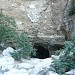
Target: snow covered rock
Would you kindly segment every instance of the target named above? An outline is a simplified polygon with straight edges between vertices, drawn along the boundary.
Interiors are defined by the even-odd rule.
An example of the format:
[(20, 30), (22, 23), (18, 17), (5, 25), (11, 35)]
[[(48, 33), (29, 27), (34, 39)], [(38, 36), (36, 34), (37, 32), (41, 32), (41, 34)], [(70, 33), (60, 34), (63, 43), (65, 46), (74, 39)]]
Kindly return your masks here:
[(49, 74), (48, 70), (44, 69), (43, 69), (36, 74), (37, 75), (49, 75)]
[(48, 70), (49, 69), (43, 68), (39, 68), (41, 69), (37, 68), (39, 69), (35, 68), (33, 69), (30, 71), (31, 70), (28, 71), (29, 75), (49, 75)]
[(27, 63), (19, 63), (21, 64), (17, 65), (18, 69), (24, 69), (28, 70), (34, 68), (34, 65)]
[(65, 73), (65, 75), (75, 75), (75, 69), (73, 69), (70, 71)]
[(35, 68), (40, 68), (38, 69), (42, 68), (46, 68), (45, 67), (49, 69), (50, 67), (50, 63), (51, 65), (52, 59), (51, 58), (47, 58), (42, 60), (38, 63), (37, 64), (36, 66), (35, 64)]
[(0, 57), (0, 66), (2, 71), (9, 70), (14, 67), (14, 59), (12, 57), (4, 56), (5, 57)]
[(40, 61), (36, 63), (34, 68), (31, 70), (29, 70), (30, 75), (49, 75), (48, 71), (50, 70), (48, 70), (50, 67), (50, 65), (52, 61), (51, 58), (48, 58), (44, 59), (40, 59)]
[(59, 75), (53, 72), (49, 72), (50, 65), (53, 60), (50, 58), (43, 59), (31, 58), (30, 60), (22, 58), (22, 60), (21, 58), (22, 62), (17, 61), (20, 63), (16, 63), (16, 61), (11, 57), (10, 52), (13, 52), (15, 50), (13, 48), (9, 47), (6, 49), (5, 49), (0, 57), (0, 75)]
[(27, 71), (24, 69), (19, 70), (15, 69), (11, 69), (10, 71), (4, 73), (4, 75), (28, 75)]
[(59, 59), (60, 56), (52, 55), (51, 58), (54, 59)]
[(14, 49), (10, 47), (9, 47), (5, 49), (4, 50), (2, 54), (5, 56), (11, 56), (10, 52), (11, 53), (14, 52)]
[(52, 71), (49, 71), (49, 75), (60, 75)]

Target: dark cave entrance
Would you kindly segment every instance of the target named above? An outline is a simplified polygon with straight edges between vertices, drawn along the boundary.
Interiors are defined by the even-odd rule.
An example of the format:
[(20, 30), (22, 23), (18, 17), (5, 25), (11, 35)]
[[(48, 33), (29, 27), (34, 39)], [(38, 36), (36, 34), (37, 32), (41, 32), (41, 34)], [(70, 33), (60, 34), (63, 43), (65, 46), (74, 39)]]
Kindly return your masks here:
[(58, 44), (50, 45), (49, 44), (49, 48), (48, 50), (48, 45), (45, 45), (41, 43), (42, 44), (36, 43), (38, 44), (34, 44), (34, 48), (38, 51), (36, 51), (36, 56), (32, 56), (35, 58), (43, 59), (51, 57), (51, 55), (54, 55), (56, 51), (61, 49), (65, 46), (63, 45)]
[(34, 45), (35, 49), (37, 49), (37, 53), (35, 57), (36, 58), (42, 59), (49, 58), (49, 53), (48, 49), (47, 49), (41, 45)]

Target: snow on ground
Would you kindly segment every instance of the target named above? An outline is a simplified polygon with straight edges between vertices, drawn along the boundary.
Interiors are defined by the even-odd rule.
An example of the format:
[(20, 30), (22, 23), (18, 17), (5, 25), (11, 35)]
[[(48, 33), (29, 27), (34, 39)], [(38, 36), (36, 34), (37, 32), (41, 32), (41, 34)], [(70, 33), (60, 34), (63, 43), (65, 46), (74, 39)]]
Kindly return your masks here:
[(57, 75), (59, 74), (49, 71), (50, 65), (52, 61), (52, 59), (50, 58), (43, 59), (33, 58), (29, 60), (25, 59), (22, 59), (22, 62), (17, 61), (17, 64), (16, 61), (11, 57), (10, 52), (13, 52), (15, 50), (10, 47), (6, 49), (5, 49), (1, 55), (0, 56), (0, 75)]

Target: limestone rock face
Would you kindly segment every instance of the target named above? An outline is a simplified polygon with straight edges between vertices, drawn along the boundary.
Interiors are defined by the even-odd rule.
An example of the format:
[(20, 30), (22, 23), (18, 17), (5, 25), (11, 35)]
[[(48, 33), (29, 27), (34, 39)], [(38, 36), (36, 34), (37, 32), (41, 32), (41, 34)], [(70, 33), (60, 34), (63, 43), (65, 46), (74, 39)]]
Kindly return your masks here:
[(45, 9), (46, 10), (47, 6), (46, 2), (47, 4), (46, 0), (40, 1), (42, 0), (38, 1), (37, 2), (35, 1), (31, 2), (28, 8), (27, 9), (27, 14), (30, 19), (33, 23), (37, 23), (35, 22), (40, 23), (41, 22), (40, 19), (41, 21), (44, 14)]
[[(59, 25), (60, 27), (62, 21), (62, 17), (63, 11), (67, 2), (67, 0), (37, 0), (39, 1), (35, 0), (13, 0), (15, 1), (11, 0), (0, 0), (0, 9), (2, 9), (4, 14), (6, 14), (6, 15), (14, 17), (16, 21), (18, 30), (23, 30), (29, 34), (29, 35), (34, 36), (34, 35), (39, 37), (40, 36), (51, 36), (55, 37), (57, 36), (61, 36), (60, 38), (62, 39), (62, 36), (61, 35), (63, 35), (62, 32), (58, 32), (59, 28)], [(59, 39), (58, 43), (60, 41)]]
[[(15, 1), (11, 0), (0, 0), (0, 9), (2, 9), (4, 14), (14, 17), (17, 23), (17, 25), (18, 29), (22, 29), (20, 30), (24, 29), (26, 32), (33, 33), (33, 30), (38, 30), (38, 33), (43, 33), (45, 35), (52, 35), (57, 34), (55, 30), (54, 29), (58, 27), (59, 24), (61, 19), (62, 11), (63, 10), (66, 3), (66, 1), (64, 0), (59, 1), (59, 0), (55, 2), (54, 0), (53, 2), (49, 0), (40, 0), (38, 1), (34, 0), (32, 1), (28, 0), (30, 1), (24, 0), (13, 0)], [(54, 21), (54, 25), (53, 23), (52, 21)]]

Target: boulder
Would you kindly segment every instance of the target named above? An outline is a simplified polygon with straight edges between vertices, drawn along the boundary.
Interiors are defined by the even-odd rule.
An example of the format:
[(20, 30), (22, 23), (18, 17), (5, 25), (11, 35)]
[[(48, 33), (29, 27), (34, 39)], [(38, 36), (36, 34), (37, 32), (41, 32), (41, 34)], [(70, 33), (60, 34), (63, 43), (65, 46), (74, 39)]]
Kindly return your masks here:
[(48, 68), (49, 70), (50, 66), (50, 65), (52, 61), (51, 58), (48, 58), (44, 59), (40, 59), (40, 61), (36, 63), (34, 68), (28, 71), (30, 75), (49, 75), (48, 71), (49, 72)]
[(36, 74), (37, 75), (49, 75), (49, 74), (48, 70), (44, 68), (45, 69), (43, 69)]
[(29, 75), (49, 75), (48, 69), (46, 68), (33, 68), (33, 69), (28, 71)]
[(75, 69), (73, 69), (70, 71), (65, 73), (65, 75), (75, 75)]
[(14, 52), (14, 49), (10, 47), (9, 47), (5, 49), (4, 50), (2, 54), (5, 56), (11, 56), (10, 52), (11, 53)]
[(52, 71), (49, 71), (49, 75), (60, 75)]
[(24, 63), (30, 63), (35, 65), (39, 63), (41, 60), (42, 59), (35, 58), (31, 58), (30, 60), (22, 58), (21, 57), (21, 61)]
[(27, 63), (21, 63), (17, 65), (17, 69), (24, 69), (28, 70), (34, 68), (34, 65)]
[(27, 71), (24, 69), (19, 70), (15, 69), (11, 69), (10, 71), (4, 73), (4, 75), (28, 75)]
[(14, 67), (14, 59), (13, 58), (8, 56), (3, 56), (5, 57), (0, 57), (0, 65), (1, 69), (0, 70), (4, 71), (9, 70)]
[(35, 68), (42, 69), (40, 68), (45, 68), (49, 69), (50, 67), (50, 63), (51, 65), (52, 59), (51, 58), (47, 58), (42, 60), (41, 58), (40, 62), (36, 65), (35, 64)]

